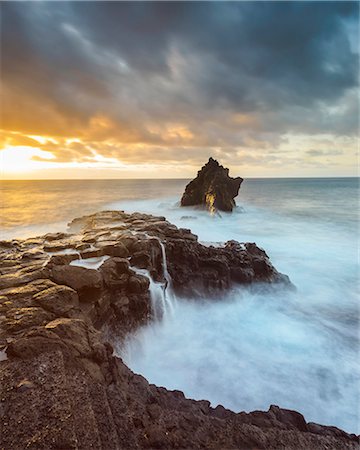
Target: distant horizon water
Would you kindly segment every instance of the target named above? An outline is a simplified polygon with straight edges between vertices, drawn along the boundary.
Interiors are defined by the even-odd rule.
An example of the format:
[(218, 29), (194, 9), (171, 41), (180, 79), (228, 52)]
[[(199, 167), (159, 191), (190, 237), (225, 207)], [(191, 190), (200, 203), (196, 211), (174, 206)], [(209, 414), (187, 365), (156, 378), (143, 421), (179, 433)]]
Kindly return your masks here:
[[(173, 196), (175, 202), (180, 200), (183, 190), (190, 179), (184, 178), (174, 178), (166, 179), (155, 178), (151, 179), (98, 179), (30, 180), (0, 180), (0, 238), (5, 239), (14, 237), (19, 238), (25, 238), (54, 229), (65, 231), (68, 222), (74, 218), (86, 214), (93, 213), (100, 209), (108, 208), (112, 202), (120, 201), (170, 197)], [(283, 184), (292, 180), (296, 183), (302, 181), (313, 184), (317, 180), (330, 181), (353, 180), (353, 186), (358, 185), (354, 195), (359, 198), (360, 177), (324, 177), (318, 178), (308, 177), (263, 178), (245, 178), (236, 201), (241, 205), (242, 200), (246, 200), (248, 193), (256, 192), (256, 186), (261, 186), (261, 196), (267, 195), (263, 187), (267, 185), (279, 186), (280, 191)]]
[[(178, 177), (144, 178), (146, 177), (113, 178), (0, 178), (0, 182), (17, 181), (111, 181), (115, 180), (119, 181), (134, 180), (190, 180), (193, 178), (185, 177)], [(259, 177), (257, 176), (241, 177), (245, 180), (249, 179), (251, 180), (274, 179), (326, 179), (349, 178), (360, 179), (360, 175), (336, 175), (332, 176), (300, 176), (296, 177), (278, 176), (265, 176)], [(234, 177), (241, 176), (239, 175), (233, 175)], [(194, 176), (196, 175), (194, 172)]]

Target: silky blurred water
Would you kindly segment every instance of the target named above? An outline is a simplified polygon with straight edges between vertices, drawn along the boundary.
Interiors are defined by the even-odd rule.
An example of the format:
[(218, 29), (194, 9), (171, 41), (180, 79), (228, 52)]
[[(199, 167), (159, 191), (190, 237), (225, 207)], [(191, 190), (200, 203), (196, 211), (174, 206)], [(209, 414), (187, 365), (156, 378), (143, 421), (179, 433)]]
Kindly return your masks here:
[(252, 293), (238, 287), (216, 302), (185, 300), (178, 301), (173, 315), (165, 317), (163, 321), (146, 326), (128, 340), (127, 347), (118, 350), (132, 369), (146, 377), (150, 382), (183, 391), (187, 396), (198, 399), (206, 398), (214, 405), (221, 404), (236, 411), (268, 408), (272, 404), (300, 411), (307, 420), (340, 427), (350, 432), (359, 432), (360, 377), (359, 356), (359, 267), (358, 263), (359, 233), (359, 193), (358, 178), (335, 178), (331, 179), (258, 179), (244, 180), (234, 213), (211, 216), (197, 208), (179, 208), (178, 202), (187, 180), (146, 180), (1, 182), (1, 238), (28, 236), (67, 228), (65, 223), (76, 216), (102, 209), (120, 209), (164, 215), (176, 225), (192, 229), (201, 241), (219, 243), (232, 239), (255, 242), (266, 250), (275, 266), (290, 277), (297, 288), (297, 292)]

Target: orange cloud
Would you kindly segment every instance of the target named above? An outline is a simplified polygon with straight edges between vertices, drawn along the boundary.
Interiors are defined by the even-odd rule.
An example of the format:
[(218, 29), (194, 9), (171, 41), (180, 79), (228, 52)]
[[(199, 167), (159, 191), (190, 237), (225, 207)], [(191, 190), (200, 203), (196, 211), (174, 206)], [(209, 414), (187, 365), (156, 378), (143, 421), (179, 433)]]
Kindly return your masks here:
[(33, 138), (20, 133), (21, 132), (15, 132), (0, 130), (0, 148), (4, 148), (10, 146), (19, 146), (38, 147), (39, 142)]

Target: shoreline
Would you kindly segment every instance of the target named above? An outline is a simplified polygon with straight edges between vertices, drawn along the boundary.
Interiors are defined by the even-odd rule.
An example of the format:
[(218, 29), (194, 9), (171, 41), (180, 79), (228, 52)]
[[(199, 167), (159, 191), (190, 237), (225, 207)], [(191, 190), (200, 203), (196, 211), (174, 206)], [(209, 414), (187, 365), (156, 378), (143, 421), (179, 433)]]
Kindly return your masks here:
[[(106, 324), (120, 339), (152, 319), (150, 279), (132, 269), (147, 270), (153, 280), (164, 284), (166, 280), (165, 266), (178, 296), (204, 292), (211, 294), (228, 289), (232, 283), (248, 284), (262, 282), (271, 288), (274, 282), (292, 287), (287, 277), (278, 273), (268, 259), (266, 253), (254, 244), (239, 244), (232, 240), (225, 248), (206, 247), (200, 244), (190, 230), (179, 229), (163, 218), (137, 213), (103, 211), (87, 217), (73, 220), (70, 224), (71, 234), (57, 233), (15, 242), (1, 242), (2, 262), (2, 281), (8, 286), (0, 292), (3, 334), (1, 348), (6, 347), (7, 360), (0, 362), (2, 388), (4, 427), (1, 434), (4, 448), (56, 448), (61, 441), (62, 448), (82, 448), (95, 442), (95, 448), (123, 448), (121, 437), (125, 430), (133, 434), (133, 442), (125, 448), (193, 448), (197, 445), (222, 446), (229, 448), (261, 448), (267, 441), (266, 448), (275, 448), (286, 443), (287, 448), (356, 448), (359, 439), (336, 428), (307, 423), (301, 414), (273, 406), (266, 412), (234, 413), (220, 406), (212, 409), (207, 401), (186, 400), (183, 393), (149, 385), (142, 376), (133, 374), (120, 359), (114, 357), (111, 346), (104, 341), (100, 331)], [(80, 255), (82, 259), (107, 257), (96, 270), (71, 265)], [(94, 421), (91, 426), (98, 432), (76, 431), (90, 424), (85, 412), (76, 412), (81, 398)], [(24, 416), (36, 407), (40, 412), (33, 424)], [(73, 402), (59, 391), (70, 393), (74, 389), (79, 395)], [(99, 397), (110, 407), (99, 405)], [(20, 431), (16, 428), (19, 419), (23, 425)], [(110, 427), (112, 432), (106, 436), (104, 430)], [(54, 415), (49, 414), (54, 407), (58, 412)], [(121, 421), (115, 414), (120, 409)], [(60, 372), (62, 380), (56, 378)]]

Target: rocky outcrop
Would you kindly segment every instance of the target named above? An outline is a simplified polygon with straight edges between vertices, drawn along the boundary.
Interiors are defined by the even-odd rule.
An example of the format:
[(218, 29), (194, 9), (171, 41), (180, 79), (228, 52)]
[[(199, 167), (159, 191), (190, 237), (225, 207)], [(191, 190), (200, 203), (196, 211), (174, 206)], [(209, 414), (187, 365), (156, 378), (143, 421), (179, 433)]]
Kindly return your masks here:
[[(53, 234), (26, 240), (0, 243), (1, 270), (0, 277), (0, 323), (2, 327), (0, 334), (0, 346), (11, 329), (20, 329), (33, 321), (45, 321), (52, 318), (54, 314), (66, 317), (75, 317), (77, 309), (85, 312), (87, 317), (97, 328), (106, 323), (121, 323), (121, 336), (151, 317), (149, 294), (149, 278), (137, 269), (144, 269), (156, 282), (164, 282), (164, 265), (165, 263), (176, 294), (194, 297), (205, 294), (211, 297), (235, 283), (251, 285), (261, 282), (269, 288), (276, 284), (292, 286), (287, 276), (279, 273), (271, 264), (265, 252), (254, 244), (248, 243), (227, 242), (221, 248), (207, 247), (199, 243), (196, 236), (186, 229), (179, 229), (161, 217), (135, 213), (130, 215), (122, 212), (106, 211), (74, 220), (69, 226), (70, 233)], [(97, 271), (86, 268), (87, 261), (99, 261)], [(83, 266), (76, 265), (80, 260)]]
[(237, 196), (243, 179), (239, 177), (233, 179), (229, 175), (229, 169), (223, 167), (217, 161), (210, 157), (208, 162), (202, 168), (198, 173), (196, 178), (187, 185), (184, 193), (181, 199), (181, 206), (188, 206), (203, 205), (212, 213), (218, 210), (231, 212), (235, 204), (234, 198)]
[(7, 449), (104, 449), (192, 449), (196, 448), (217, 449), (274, 449), (341, 450), (358, 448), (357, 438), (332, 427), (323, 427), (307, 423), (299, 413), (271, 406), (269, 411), (236, 414), (221, 407), (211, 408), (209, 402), (188, 400), (180, 391), (171, 391), (148, 384), (144, 378), (131, 372), (120, 359), (113, 356), (111, 347), (103, 343), (100, 334), (84, 320), (64, 318), (59, 318), (24, 334), (9, 344), (7, 351), (8, 359), (0, 363), (0, 388), (1, 400), (0, 447)]
[(161, 282), (170, 274), (174, 290), (179, 294), (213, 294), (236, 283), (245, 283), (250, 286), (281, 284), (291, 288), (291, 282), (272, 266), (265, 252), (253, 244), (230, 241), (221, 248), (204, 247), (189, 230), (179, 229), (161, 217), (108, 211), (74, 220), (70, 225), (70, 234), (53, 234), (33, 239), (0, 243), (0, 418), (0, 449), (105, 449), (175, 448), (312, 449), (356, 449), (358, 444), (357, 438), (336, 428), (307, 423), (299, 413), (271, 406), (269, 411), (236, 414), (221, 407), (211, 408), (209, 402), (186, 399), (182, 393), (151, 385), (142, 377), (131, 372), (121, 360), (113, 355), (113, 349), (106, 341), (106, 332), (110, 328), (120, 339), (151, 318), (149, 284), (152, 279)]

